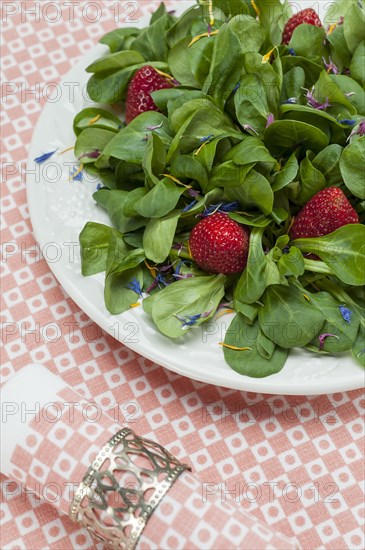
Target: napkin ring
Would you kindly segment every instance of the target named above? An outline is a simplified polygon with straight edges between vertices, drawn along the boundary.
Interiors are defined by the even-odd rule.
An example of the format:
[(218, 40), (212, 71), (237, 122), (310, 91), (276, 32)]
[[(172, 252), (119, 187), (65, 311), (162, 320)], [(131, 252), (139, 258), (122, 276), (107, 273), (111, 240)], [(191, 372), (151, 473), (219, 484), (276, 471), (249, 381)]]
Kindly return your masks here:
[(97, 542), (101, 541), (109, 548), (121, 550), (133, 550), (152, 513), (179, 475), (191, 467), (182, 463), (160, 445), (150, 440), (139, 437), (128, 427), (116, 433), (103, 448), (87, 471), (74, 496), (69, 512), (71, 520), (78, 522), (90, 532)]

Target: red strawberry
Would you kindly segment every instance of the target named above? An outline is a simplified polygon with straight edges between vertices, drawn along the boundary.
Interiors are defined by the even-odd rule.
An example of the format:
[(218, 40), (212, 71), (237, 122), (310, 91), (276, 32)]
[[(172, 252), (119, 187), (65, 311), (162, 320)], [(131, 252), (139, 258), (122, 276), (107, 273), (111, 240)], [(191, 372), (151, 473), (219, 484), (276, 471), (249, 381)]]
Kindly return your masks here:
[(198, 266), (204, 270), (215, 273), (222, 273), (227, 275), (237, 273), (242, 271), (246, 268), (249, 245), (249, 229), (229, 218), (226, 214), (217, 212), (202, 219), (192, 230), (190, 235), (189, 244), (192, 256)]
[(172, 88), (173, 84), (171, 82), (161, 75), (151, 66), (146, 65), (137, 71), (129, 84), (126, 102), (126, 123), (128, 124), (141, 113), (148, 111), (159, 111), (150, 94), (153, 92), (161, 89)]
[(342, 191), (342, 190), (336, 187), (331, 187), (322, 190), (312, 197), (299, 213), (296, 217), (290, 232), (290, 235), (293, 240), (299, 238), (318, 237), (328, 234), (345, 225), (359, 223), (358, 215), (353, 208)]
[(312, 8), (308, 8), (299, 12), (291, 17), (287, 22), (284, 28), (282, 39), (282, 44), (289, 44), (291, 38), (295, 28), (301, 24), (307, 24), (319, 27), (322, 27), (322, 23), (317, 14)]

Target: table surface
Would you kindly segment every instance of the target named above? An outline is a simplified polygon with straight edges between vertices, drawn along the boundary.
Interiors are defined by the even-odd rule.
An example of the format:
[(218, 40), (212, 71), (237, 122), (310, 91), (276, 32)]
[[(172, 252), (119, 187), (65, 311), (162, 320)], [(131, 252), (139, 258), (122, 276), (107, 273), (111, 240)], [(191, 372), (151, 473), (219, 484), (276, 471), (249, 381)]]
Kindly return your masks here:
[[(1, 203), (3, 228), (2, 291), (3, 352), (1, 374), (3, 382), (30, 362), (42, 363), (65, 380), (73, 388), (138, 433), (156, 440), (182, 460), (189, 460), (202, 482), (217, 483), (224, 499), (224, 489), (237, 492), (244, 508), (287, 536), (295, 536), (303, 548), (359, 549), (364, 547), (363, 466), (365, 397), (361, 390), (314, 397), (273, 396), (229, 390), (192, 381), (168, 371), (133, 352), (105, 333), (86, 316), (64, 292), (41, 256), (34, 239), (26, 202), (25, 181), (25, 163), (33, 129), (44, 104), (63, 74), (108, 31), (125, 22), (126, 13), (138, 8), (137, 18), (157, 6), (159, 2), (74, 2), (32, 2), (3, 2), (2, 71), (3, 92), (2, 119), (2, 158), (5, 181)], [(49, 505), (2, 476), (1, 549), (90, 549), (94, 547), (90, 537)], [(47, 333), (48, 323), (56, 323), (59, 337), (52, 342)]]

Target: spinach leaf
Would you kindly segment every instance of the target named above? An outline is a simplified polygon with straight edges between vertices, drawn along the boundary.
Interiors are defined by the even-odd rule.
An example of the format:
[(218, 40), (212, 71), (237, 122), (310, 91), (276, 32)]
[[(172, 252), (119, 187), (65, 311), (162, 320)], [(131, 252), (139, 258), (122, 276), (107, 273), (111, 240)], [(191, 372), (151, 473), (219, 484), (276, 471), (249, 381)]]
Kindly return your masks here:
[(274, 192), (278, 191), (282, 189), (291, 183), (297, 176), (299, 167), (295, 152), (289, 158), (281, 170), (275, 174), (273, 183), (272, 188)]
[(346, 12), (346, 16), (343, 23), (344, 27), (344, 35), (349, 51), (353, 54), (358, 46), (365, 38), (365, 18), (363, 10), (355, 3), (350, 6)]
[(269, 113), (269, 108), (267, 98), (266, 91), (262, 82), (256, 75), (246, 74), (240, 78), (240, 86), (234, 96), (234, 103), (236, 116), (238, 121), (242, 127), (251, 126), (257, 134), (261, 135), (263, 132), (267, 123), (267, 117)]
[[(203, 86), (203, 92), (210, 95), (223, 107), (226, 101), (231, 94), (241, 75), (243, 60), (243, 50), (238, 36), (232, 29), (232, 24), (225, 24), (220, 28), (219, 33), (215, 39), (209, 74), (208, 75)], [(229, 56), (226, 55), (229, 51)]]
[(283, 104), (289, 99), (294, 98), (297, 100), (301, 97), (303, 88), (305, 87), (305, 73), (302, 67), (298, 66), (295, 66), (285, 73), (283, 81), (282, 97), (281, 97)]
[(294, 56), (290, 55), (284, 55), (281, 59), (284, 74), (294, 67), (300, 67), (304, 70), (305, 76), (305, 87), (309, 89), (318, 78), (320, 74), (323, 69), (323, 65), (310, 60), (304, 57), (298, 55)]
[(252, 304), (260, 299), (266, 288), (271, 285), (276, 285), (282, 283), (282, 278), (274, 261), (264, 253), (262, 242), (262, 238), (264, 230), (263, 228), (253, 228), (250, 237), (249, 253), (246, 267), (239, 279), (234, 291), (234, 300), (246, 304)]
[(263, 215), (262, 213), (256, 212), (252, 212), (248, 213), (230, 213), (229, 216), (232, 219), (244, 225), (252, 226), (257, 227), (267, 227), (271, 222), (272, 224), (272, 219)]
[(104, 293), (105, 304), (109, 312), (113, 314), (119, 314), (129, 309), (131, 304), (135, 303), (139, 297), (134, 291), (128, 288), (128, 285), (134, 280), (138, 282), (141, 287), (143, 283), (143, 274), (142, 270), (139, 266), (145, 258), (144, 251), (140, 249), (130, 251), (122, 239), (118, 236), (114, 234), (110, 238), (106, 268), (106, 275)]
[(81, 259), (81, 268), (83, 276), (89, 276), (100, 272), (105, 271), (110, 237), (114, 229), (108, 226), (94, 222), (87, 222), (79, 236)]
[[(259, 378), (265, 377), (279, 372), (283, 367), (286, 361), (288, 354), (288, 350), (273, 345), (274, 349), (269, 348), (271, 340), (265, 337), (261, 330), (257, 320), (251, 325), (246, 322), (242, 314), (238, 313), (232, 321), (226, 333), (224, 343), (227, 346), (236, 347), (247, 347), (252, 349), (240, 351), (227, 347), (223, 347), (224, 358), (231, 368), (240, 374), (252, 377)], [(269, 349), (269, 353), (265, 357), (265, 350)]]
[[(360, 82), (364, 87), (365, 77), (365, 70), (364, 66), (365, 62), (365, 41), (362, 41), (357, 47), (354, 53), (350, 66), (350, 72), (352, 77)], [(361, 112), (358, 108), (358, 112), (365, 115), (363, 108), (362, 108)]]
[(319, 64), (321, 63), (323, 57), (328, 58), (328, 47), (326, 47), (326, 33), (324, 28), (306, 24), (301, 24), (295, 28), (288, 46), (293, 49), (297, 55), (313, 61)]
[(77, 137), (75, 145), (75, 156), (79, 158), (80, 157), (83, 164), (91, 163), (95, 163), (95, 158), (87, 156), (90, 153), (95, 153), (95, 151), (103, 152), (107, 145), (113, 138), (116, 135), (114, 131), (106, 130), (98, 128), (92, 128), (90, 127), (83, 130)]
[(157, 133), (152, 132), (148, 138), (142, 161), (142, 166), (145, 174), (146, 180), (150, 187), (158, 184), (159, 180), (159, 176), (163, 173), (166, 162), (166, 148), (164, 143)]
[(259, 318), (260, 326), (265, 335), (278, 345), (284, 348), (301, 347), (306, 345), (318, 334), (322, 327), (325, 319), (323, 313), (306, 300), (302, 292), (295, 285), (275, 285), (267, 288), (262, 298), (264, 306), (259, 309)]
[(353, 67), (350, 66), (350, 71), (352, 75), (352, 78), (345, 75), (331, 75), (331, 77), (336, 83), (342, 92), (349, 95), (346, 96), (350, 102), (355, 108), (358, 114), (365, 115), (365, 88), (353, 79), (356, 78), (360, 81), (365, 81), (365, 73), (355, 76), (356, 71), (355, 66), (357, 59), (355, 60), (356, 52), (362, 48), (362, 52), (358, 59), (359, 63), (359, 68), (363, 69), (363, 65), (365, 64), (365, 43), (361, 43), (355, 53), (353, 59)]
[(213, 169), (209, 179), (208, 189), (210, 190), (216, 187), (224, 187), (226, 190), (238, 187), (243, 185), (248, 174), (254, 165), (253, 163), (242, 166), (236, 164), (231, 160), (218, 165)]
[(341, 90), (336, 81), (324, 70), (323, 70), (320, 75), (319, 79), (314, 86), (314, 90), (313, 94), (317, 100), (321, 103), (323, 103), (327, 100), (332, 104), (336, 103), (345, 107), (350, 114), (356, 114), (356, 109), (349, 100), (344, 94)]
[(109, 32), (100, 39), (100, 43), (107, 45), (109, 47), (111, 54), (121, 50), (128, 50), (130, 43), (141, 31), (141, 29), (132, 27), (128, 27), (126, 28), (119, 28)]
[(134, 217), (139, 215), (135, 208), (136, 205), (140, 199), (147, 195), (148, 191), (145, 187), (137, 187), (129, 192), (126, 196), (123, 206), (123, 214), (128, 217)]
[[(244, 180), (244, 183), (238, 186), (232, 187), (228, 184), (225, 186), (225, 190), (230, 200), (239, 200), (241, 204), (244, 208), (249, 207), (256, 207), (266, 215), (271, 214), (273, 208), (274, 194), (268, 180), (261, 174), (254, 169), (251, 169)], [(249, 169), (250, 165), (239, 168), (242, 170)]]
[(192, 180), (196, 181), (204, 192), (207, 190), (208, 180), (208, 176), (207, 172), (202, 164), (193, 156), (183, 155), (175, 157), (171, 165), (171, 174), (175, 177), (179, 179), (187, 178), (188, 180)]
[(273, 122), (270, 126), (266, 128), (264, 135), (264, 143), (272, 154), (279, 154), (292, 153), (296, 148), (301, 147), (319, 152), (329, 144), (329, 137), (320, 129), (305, 122), (292, 120), (280, 120)]
[(363, 136), (349, 144), (343, 151), (340, 161), (340, 168), (344, 183), (349, 190), (356, 196), (362, 199), (365, 199), (365, 186), (364, 182), (365, 166), (365, 136)]
[(264, 164), (270, 172), (277, 164), (277, 161), (271, 155), (260, 139), (254, 136), (246, 136), (240, 143), (230, 149), (224, 157), (223, 161), (228, 161), (232, 160), (235, 164), (242, 165), (247, 165), (259, 162)]
[[(167, 148), (170, 144), (172, 135), (167, 118), (163, 114), (153, 111), (148, 111), (138, 116), (117, 134), (113, 138), (108, 144), (104, 151), (104, 154), (132, 163), (138, 164), (142, 163), (147, 145), (148, 137), (152, 132), (156, 133)], [(153, 130), (150, 128), (156, 128)]]
[(184, 187), (179, 187), (173, 182), (167, 178), (165, 178), (160, 181), (144, 196), (137, 201), (134, 206), (137, 213), (146, 218), (160, 218), (166, 215), (175, 208), (181, 196), (186, 190)]
[[(341, 71), (345, 68), (347, 68), (350, 66), (351, 60), (352, 55), (348, 48), (344, 35), (344, 29), (343, 25), (338, 25), (333, 31), (327, 35), (327, 40), (329, 41), (331, 48), (331, 58), (335, 64)], [(332, 21), (333, 24), (336, 21)], [(338, 17), (335, 18), (338, 20)]]
[(161, 263), (165, 261), (168, 256), (172, 246), (177, 225), (181, 212), (176, 210), (162, 218), (151, 218), (146, 227), (143, 238), (143, 246), (148, 259), (156, 263)]
[(340, 159), (343, 149), (340, 145), (336, 144), (331, 144), (325, 148), (313, 158), (312, 163), (315, 168), (321, 172), (327, 182), (327, 186), (337, 185), (341, 184), (342, 180), (340, 169)]
[(361, 224), (348, 224), (325, 236), (314, 238), (305, 238), (293, 240), (293, 244), (298, 248), (304, 252), (313, 253), (320, 257), (322, 261), (326, 263), (341, 281), (347, 284), (355, 286), (365, 285), (365, 226)]
[[(331, 353), (335, 353), (350, 350), (358, 333), (360, 322), (360, 317), (357, 312), (353, 310), (351, 315), (351, 319), (349, 323), (345, 321), (341, 314), (340, 308), (341, 304), (327, 292), (310, 293), (310, 297), (314, 304), (324, 315), (325, 321), (322, 327), (321, 332), (325, 334), (334, 334), (335, 336), (329, 337), (324, 339), (323, 350)], [(318, 335), (312, 342), (313, 346), (319, 347)]]
[(106, 209), (111, 221), (116, 228), (123, 233), (129, 232), (144, 226), (147, 221), (140, 217), (129, 217), (124, 214), (124, 205), (128, 195), (128, 192), (120, 190), (110, 190), (102, 189), (94, 193), (93, 197), (97, 203), (97, 204)]
[(301, 185), (300, 192), (296, 199), (300, 204), (304, 204), (308, 202), (315, 194), (326, 187), (326, 180), (320, 171), (315, 168), (310, 159), (311, 153), (310, 151), (306, 151), (306, 156), (301, 162), (299, 171), (300, 175)]
[(77, 136), (84, 130), (92, 125), (93, 128), (98, 128), (106, 130), (118, 131), (121, 127), (121, 120), (114, 114), (104, 109), (89, 107), (91, 108), (86, 108), (79, 112), (74, 119), (73, 126), (74, 131)]
[[(171, 338), (177, 338), (182, 336), (193, 326), (198, 326), (213, 316), (220, 302), (224, 295), (224, 285), (226, 279), (224, 275), (195, 277), (178, 281), (166, 287), (154, 297), (152, 308), (152, 317), (157, 326), (162, 333)], [(187, 324), (196, 316), (200, 317), (195, 319), (192, 325)]]
[(304, 260), (302, 254), (299, 249), (294, 246), (291, 246), (286, 254), (283, 254), (278, 261), (277, 265), (279, 272), (282, 277), (289, 277), (291, 276), (298, 277), (303, 275), (305, 270), (305, 265)]
[(144, 62), (146, 60), (144, 58), (139, 52), (131, 50), (126, 50), (108, 54), (98, 59), (91, 64), (86, 68), (86, 72), (93, 73), (109, 73), (122, 70), (127, 67), (139, 64)]
[[(151, 96), (154, 102), (158, 108), (162, 111), (167, 111), (167, 107), (169, 102), (177, 99), (187, 93), (187, 89), (182, 87), (171, 88), (163, 89), (151, 92)], [(203, 97), (204, 95), (199, 90), (194, 91), (199, 95), (196, 97)]]
[(166, 37), (166, 32), (174, 22), (174, 19), (167, 13), (166, 13), (157, 19), (140, 33), (131, 44), (131, 48), (141, 53), (146, 61), (166, 61), (169, 49)]
[(272, 0), (269, 2), (259, 2), (260, 20), (261, 26), (266, 30), (266, 36), (265, 47), (266, 45), (268, 50), (272, 44), (278, 46), (281, 44), (282, 38), (282, 34), (286, 21), (290, 17), (291, 11), (288, 1), (283, 3), (279, 0)]
[(365, 368), (365, 348), (364, 344), (365, 340), (365, 321), (363, 317), (360, 325), (357, 337), (352, 347), (352, 355), (354, 359), (358, 362)]

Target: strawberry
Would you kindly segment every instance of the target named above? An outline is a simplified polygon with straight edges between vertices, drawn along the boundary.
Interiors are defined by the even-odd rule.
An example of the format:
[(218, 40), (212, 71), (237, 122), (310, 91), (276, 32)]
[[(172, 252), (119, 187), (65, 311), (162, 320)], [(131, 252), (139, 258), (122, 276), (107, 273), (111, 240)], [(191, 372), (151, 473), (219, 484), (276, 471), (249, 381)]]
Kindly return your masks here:
[(245, 269), (247, 262), (249, 243), (249, 231), (247, 227), (239, 224), (227, 216), (227, 214), (217, 212), (204, 218), (195, 226), (191, 232), (189, 242), (190, 250), (193, 258), (199, 267), (206, 271), (225, 274), (227, 275), (241, 272)]
[(312, 197), (298, 214), (296, 217), (290, 232), (290, 235), (293, 240), (298, 238), (319, 237), (328, 234), (345, 225), (359, 223), (358, 215), (353, 208), (340, 188), (334, 187), (330, 187), (322, 190)]
[(312, 8), (308, 8), (301, 11), (291, 17), (287, 22), (284, 28), (282, 39), (282, 44), (289, 44), (291, 38), (295, 28), (301, 24), (307, 24), (319, 27), (322, 27), (322, 23), (317, 14)]
[(150, 94), (153, 92), (161, 89), (172, 88), (173, 84), (171, 82), (161, 75), (151, 66), (146, 65), (137, 71), (129, 84), (126, 102), (126, 123), (128, 124), (141, 113), (148, 111), (159, 111)]

